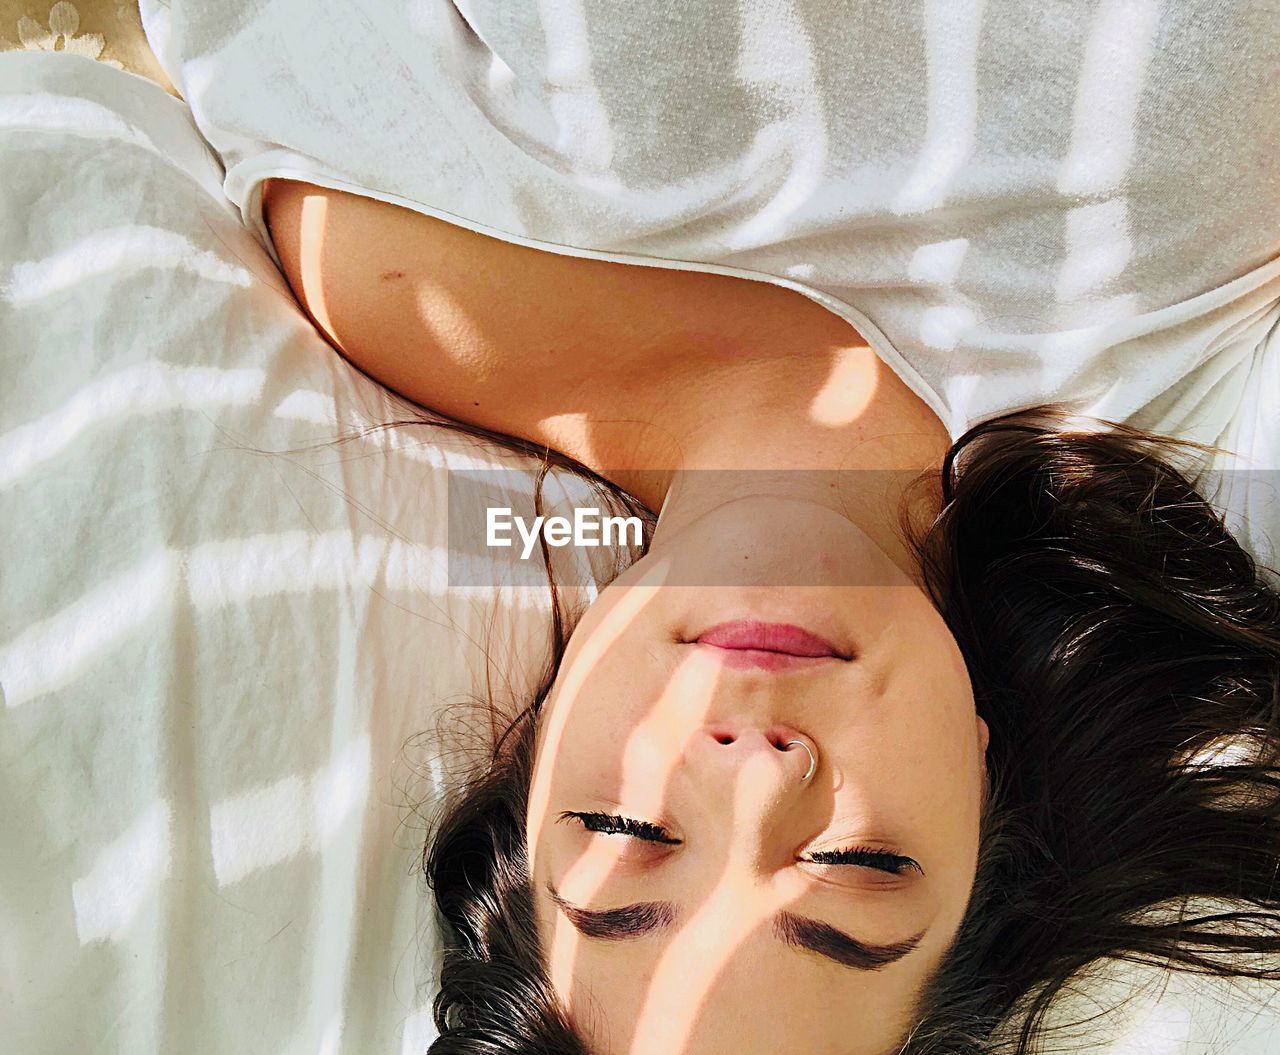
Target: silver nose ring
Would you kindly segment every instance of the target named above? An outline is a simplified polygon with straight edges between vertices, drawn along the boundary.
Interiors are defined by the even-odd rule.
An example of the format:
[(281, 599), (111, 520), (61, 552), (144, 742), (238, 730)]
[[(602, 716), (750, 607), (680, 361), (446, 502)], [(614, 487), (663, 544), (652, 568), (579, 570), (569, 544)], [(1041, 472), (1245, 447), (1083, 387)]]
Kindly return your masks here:
[(809, 755), (810, 763), (808, 769), (802, 778), (802, 783), (811, 778), (817, 767), (817, 757), (813, 749), (808, 744), (803, 741), (797, 740), (790, 740), (785, 743), (784, 747), (789, 748), (793, 745), (801, 746)]

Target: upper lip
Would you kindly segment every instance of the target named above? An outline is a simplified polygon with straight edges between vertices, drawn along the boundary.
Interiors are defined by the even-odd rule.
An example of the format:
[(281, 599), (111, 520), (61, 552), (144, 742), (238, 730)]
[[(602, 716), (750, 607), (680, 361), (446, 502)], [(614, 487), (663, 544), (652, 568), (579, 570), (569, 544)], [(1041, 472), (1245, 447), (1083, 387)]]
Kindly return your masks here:
[(769, 652), (809, 659), (828, 658), (847, 659), (851, 658), (829, 641), (812, 632), (793, 624), (764, 622), (753, 620), (736, 620), (718, 624), (704, 631), (695, 639), (696, 643), (729, 650), (745, 650)]

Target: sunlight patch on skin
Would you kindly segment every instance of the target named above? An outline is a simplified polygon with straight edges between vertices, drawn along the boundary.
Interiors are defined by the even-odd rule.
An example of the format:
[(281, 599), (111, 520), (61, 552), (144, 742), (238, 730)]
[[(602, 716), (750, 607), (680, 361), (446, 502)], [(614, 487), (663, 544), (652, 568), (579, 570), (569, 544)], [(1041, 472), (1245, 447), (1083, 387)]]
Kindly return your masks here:
[(430, 276), (422, 277), (418, 271), (415, 275), (415, 301), (418, 320), (429, 339), (426, 346), (451, 362), (465, 366), (472, 372), (474, 382), (491, 382), (496, 371), (504, 369), (503, 357), (494, 350), (502, 347), (500, 321), (494, 320), (490, 331), (496, 335), (493, 340), (488, 336), (483, 320), (467, 310), (463, 302), (438, 279)]
[[(727, 866), (719, 881), (673, 938), (654, 968), (653, 979), (637, 1017), (631, 1050), (635, 1053), (683, 1052), (723, 970), (734, 960), (751, 934), (761, 929), (780, 906), (751, 885), (755, 862), (746, 862), (732, 871)], [(766, 754), (756, 753), (741, 763), (735, 779), (733, 817), (759, 813), (760, 789), (778, 786), (772, 772), (776, 765)], [(747, 853), (748, 840), (738, 840), (738, 855)]]
[(328, 206), (327, 198), (319, 194), (305, 194), (302, 203), (299, 239), (299, 266), (304, 299), (309, 311), (317, 323), (332, 340), (338, 341), (326, 303), (323, 276), (323, 250), (325, 237)]
[[(672, 774), (681, 761), (681, 752), (665, 751), (666, 761), (659, 778), (647, 754), (656, 743), (670, 744), (674, 731), (661, 728), (683, 709), (687, 712), (696, 692), (688, 686), (690, 670), (702, 712), (697, 720), (704, 721), (714, 695), (714, 685), (707, 687), (702, 673), (697, 672), (697, 657), (691, 653), (674, 674), (663, 693), (654, 703), (645, 722), (638, 724), (627, 740), (620, 769), (618, 801), (627, 804), (627, 809), (647, 818), (664, 816)], [(593, 838), (588, 849), (567, 871), (560, 884), (560, 891), (567, 900), (580, 905), (591, 904), (607, 885), (618, 862), (618, 853), (625, 845), (620, 838)], [(562, 915), (557, 914), (548, 956), (551, 981), (569, 1004), (572, 1000), (578, 951), (582, 936)], [(687, 713), (679, 719), (679, 727), (689, 727)]]
[(831, 369), (823, 386), (810, 405), (809, 416), (814, 423), (831, 428), (847, 426), (857, 420), (871, 404), (878, 387), (878, 360), (870, 348), (840, 350), (833, 358)]
[(556, 449), (573, 452), (578, 461), (591, 465), (600, 464), (600, 452), (592, 445), (592, 419), (586, 412), (568, 412), (548, 416), (541, 419), (538, 424)]
[[(635, 585), (648, 588), (627, 590), (625, 595), (605, 616), (586, 641), (572, 663), (561, 671), (562, 682), (557, 693), (565, 701), (554, 709), (544, 713), (539, 754), (548, 757), (558, 749), (573, 707), (577, 705), (585, 684), (595, 666), (626, 631), (628, 627), (644, 608), (658, 598), (656, 587), (669, 568), (670, 560), (653, 560), (653, 565)], [(538, 781), (531, 789), (527, 830), (530, 842), (534, 842), (548, 820), (550, 792), (550, 781)]]
[[(551, 760), (559, 749), (575, 707), (592, 705), (584, 695), (584, 689), (594, 669), (648, 605), (659, 599), (658, 589), (670, 571), (670, 560), (663, 558), (647, 558), (637, 582), (631, 584), (582, 644), (582, 651), (561, 670), (555, 708), (544, 709), (538, 758)], [(554, 932), (546, 953), (553, 984), (557, 979), (565, 986), (559, 990), (567, 1004), (572, 992), (572, 964), (576, 960), (579, 935), (568, 922), (556, 915)], [(550, 816), (550, 799), (555, 780), (547, 776), (540, 780), (536, 776), (531, 788), (526, 829), (527, 846), (533, 847), (538, 844), (547, 825), (555, 821)]]

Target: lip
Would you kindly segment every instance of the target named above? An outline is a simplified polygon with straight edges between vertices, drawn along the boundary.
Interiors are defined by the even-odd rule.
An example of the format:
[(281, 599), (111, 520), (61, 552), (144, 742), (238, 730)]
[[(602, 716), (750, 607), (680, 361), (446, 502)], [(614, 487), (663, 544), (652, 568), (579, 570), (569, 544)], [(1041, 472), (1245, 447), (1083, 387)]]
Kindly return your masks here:
[(699, 635), (693, 643), (723, 652), (722, 660), (729, 666), (777, 670), (796, 669), (831, 660), (846, 660), (850, 658), (825, 639), (801, 627), (791, 624), (744, 620), (736, 620), (715, 625)]

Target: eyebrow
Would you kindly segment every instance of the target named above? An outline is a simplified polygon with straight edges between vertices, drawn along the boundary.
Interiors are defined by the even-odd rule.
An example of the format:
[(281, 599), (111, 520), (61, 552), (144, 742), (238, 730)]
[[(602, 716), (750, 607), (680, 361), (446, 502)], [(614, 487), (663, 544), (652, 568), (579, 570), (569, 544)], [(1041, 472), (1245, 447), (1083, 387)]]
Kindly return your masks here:
[(863, 970), (878, 970), (902, 958), (916, 948), (924, 935), (925, 930), (896, 943), (877, 945), (863, 942), (828, 924), (782, 910), (774, 919), (774, 933), (784, 942), (816, 953), (847, 967)]
[[(895, 943), (880, 945), (863, 942), (829, 924), (782, 910), (773, 919), (773, 932), (779, 940), (791, 946), (807, 950), (848, 968), (866, 971), (878, 970), (904, 957), (918, 946), (926, 931)], [(664, 901), (640, 902), (604, 910), (588, 910), (572, 904), (561, 897), (551, 884), (546, 884), (549, 895), (578, 931), (586, 937), (609, 941), (632, 940), (669, 927), (675, 921), (677, 913), (673, 903)]]
[(563, 899), (548, 882), (547, 889), (552, 899), (580, 933), (587, 937), (614, 941), (634, 939), (669, 926), (675, 919), (675, 906), (669, 902), (641, 902), (605, 910), (587, 910), (574, 905)]

